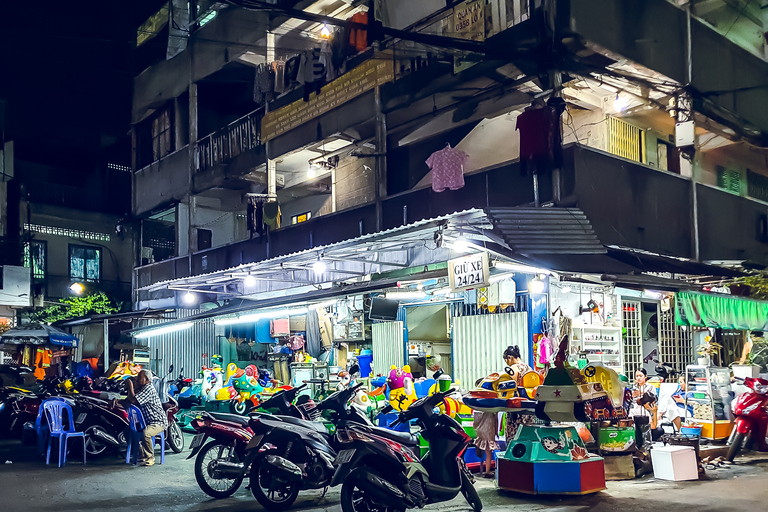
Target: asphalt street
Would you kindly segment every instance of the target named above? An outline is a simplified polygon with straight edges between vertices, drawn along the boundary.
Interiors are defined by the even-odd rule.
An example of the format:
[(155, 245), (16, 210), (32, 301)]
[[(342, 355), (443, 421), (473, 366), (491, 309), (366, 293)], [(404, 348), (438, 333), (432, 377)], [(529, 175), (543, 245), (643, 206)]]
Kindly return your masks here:
[[(8, 512), (57, 511), (170, 511), (177, 512), (213, 511), (224, 512), (263, 510), (244, 486), (231, 498), (220, 500), (211, 499), (199, 489), (193, 476), (193, 460), (186, 460), (187, 450), (180, 454), (166, 453), (166, 464), (149, 467), (135, 467), (124, 464), (116, 455), (90, 460), (84, 467), (76, 458), (63, 468), (45, 464), (36, 455), (33, 447), (27, 447), (14, 440), (0, 440), (0, 510)], [(478, 479), (476, 485), (487, 512), (510, 511), (530, 512), (546, 508), (551, 511), (579, 511), (587, 509), (597, 511), (719, 511), (730, 510), (744, 512), (763, 510), (768, 502), (768, 454), (754, 454), (737, 459), (735, 466), (708, 471), (705, 479), (693, 482), (669, 482), (657, 480), (650, 476), (626, 482), (609, 482), (607, 490), (593, 495), (574, 497), (533, 497), (500, 492), (491, 480)], [(340, 512), (338, 488), (329, 491), (323, 498), (320, 492), (305, 492), (291, 510)], [(470, 510), (464, 499), (460, 497), (450, 502), (429, 506), (424, 510), (460, 512)]]

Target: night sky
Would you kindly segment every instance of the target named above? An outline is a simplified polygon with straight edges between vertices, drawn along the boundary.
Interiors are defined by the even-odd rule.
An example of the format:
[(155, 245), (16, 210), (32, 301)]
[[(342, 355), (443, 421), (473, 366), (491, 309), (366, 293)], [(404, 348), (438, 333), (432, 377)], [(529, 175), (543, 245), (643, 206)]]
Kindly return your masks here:
[(130, 140), (127, 134), (129, 130), (133, 67), (133, 50), (136, 28), (163, 4), (164, 0), (81, 0), (70, 2), (46, 0), (31, 2), (2, 0), (0, 4), (0, 100), (6, 100), (5, 139), (15, 141), (17, 158), (69, 168), (93, 168), (97, 162), (130, 163)]

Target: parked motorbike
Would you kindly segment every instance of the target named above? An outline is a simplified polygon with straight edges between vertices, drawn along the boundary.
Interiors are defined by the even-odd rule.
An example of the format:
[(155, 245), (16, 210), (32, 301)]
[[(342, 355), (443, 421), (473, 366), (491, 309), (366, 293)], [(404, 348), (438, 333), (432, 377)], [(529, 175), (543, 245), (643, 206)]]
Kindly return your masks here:
[(7, 387), (0, 389), (0, 432), (17, 436), (21, 436), (24, 423), (36, 421), (40, 405), (44, 399), (59, 394), (58, 386), (61, 380), (57, 378), (47, 378), (40, 382), (34, 391), (18, 387)]
[(446, 415), (435, 414), (434, 408), (455, 390), (454, 389), (419, 399), (410, 405), (406, 411), (400, 413), (397, 423), (415, 420), (422, 428), (421, 433), (429, 442), (429, 453), (420, 461), (415, 452), (401, 443), (354, 426), (338, 433), (338, 438), (342, 448), (334, 460), (338, 467), (330, 486), (343, 482), (341, 494), (342, 512), (378, 511), (383, 512), (393, 512), (451, 500), (461, 492), (474, 511), (482, 510), (482, 503), (473, 485), (468, 470), (460, 461), (471, 439), (456, 420)]
[(192, 386), (193, 382), (193, 378), (185, 378), (183, 375), (184, 370), (183, 367), (178, 376), (174, 381), (170, 382), (168, 392), (170, 397), (175, 398), (177, 397), (188, 388)]
[[(266, 416), (252, 419), (250, 425), (255, 435), (248, 447), (247, 460), (253, 459), (250, 472), (251, 491), (260, 504), (269, 510), (284, 510), (292, 505), (301, 490), (329, 487), (336, 470), (334, 463), (339, 444), (338, 438), (350, 425), (381, 437), (415, 447), (418, 443), (418, 438), (409, 434), (373, 426), (365, 413), (350, 403), (363, 383), (332, 393), (317, 406), (318, 410), (328, 412), (336, 428), (332, 435), (319, 423), (302, 421), (291, 418)], [(263, 436), (260, 447), (258, 436)]]
[[(238, 490), (247, 472), (249, 465), (246, 461), (246, 449), (254, 435), (249, 425), (250, 418), (234, 414), (203, 412), (200, 417), (193, 420), (191, 425), (197, 433), (190, 444), (191, 452), (187, 459), (195, 457), (195, 477), (201, 489), (207, 494), (215, 498), (227, 498)], [(262, 407), (275, 410), (280, 414), (301, 419), (306, 418), (302, 411), (292, 403), (304, 386), (286, 390), (282, 390), (263, 402)], [(255, 412), (251, 415), (264, 414)], [(208, 439), (212, 440), (205, 444)]]
[(733, 461), (744, 446), (750, 446), (759, 451), (768, 452), (768, 444), (766, 438), (768, 431), (768, 380), (747, 377), (743, 379), (743, 384), (751, 390), (739, 395), (733, 403), (732, 408), (733, 412), (736, 417), (736, 423), (728, 442), (728, 451), (726, 457), (728, 461)]

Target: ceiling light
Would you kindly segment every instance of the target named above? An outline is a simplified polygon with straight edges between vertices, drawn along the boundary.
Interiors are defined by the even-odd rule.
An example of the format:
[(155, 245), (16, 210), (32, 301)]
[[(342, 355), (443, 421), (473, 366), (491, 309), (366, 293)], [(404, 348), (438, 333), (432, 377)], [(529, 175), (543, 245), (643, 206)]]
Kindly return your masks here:
[(307, 177), (310, 179), (312, 179), (316, 177), (316, 167), (314, 164), (310, 164), (310, 165), (307, 172)]
[(335, 305), (336, 304), (336, 300), (330, 300), (312, 305), (311, 304), (310, 309), (314, 310), (319, 309), (324, 309)]
[(329, 39), (331, 34), (330, 29), (328, 25), (324, 23), (321, 29), (320, 33), (321, 37), (325, 39)]
[(316, 276), (320, 276), (326, 272), (327, 268), (326, 264), (320, 259), (318, 259), (312, 266), (312, 268)]
[(244, 282), (245, 286), (252, 287), (256, 285), (257, 281), (257, 280), (254, 276), (249, 274), (245, 277)]
[(439, 296), (448, 295), (452, 293), (452, 291), (450, 288), (446, 287), (446, 288), (439, 289), (432, 291), (432, 295)]
[(505, 280), (514, 276), (514, 273), (501, 273), (503, 274), (499, 274), (491, 276), (489, 280), (489, 283), (494, 283), (499, 282)]
[(457, 252), (462, 253), (466, 253), (472, 251), (472, 245), (465, 238), (461, 237), (455, 240), (451, 245), (451, 249)]
[(628, 107), (629, 103), (629, 98), (620, 95), (620, 93), (617, 93), (613, 103), (614, 110), (618, 113), (622, 112)]
[(529, 284), (529, 292), (535, 294), (540, 294), (544, 292), (545, 287), (545, 283), (540, 276), (537, 276), (531, 280)]
[(76, 283), (71, 284), (69, 288), (72, 292), (78, 295), (79, 295), (83, 293), (85, 289), (84, 285), (78, 282), (74, 282)]
[(196, 295), (188, 291), (184, 294), (183, 299), (183, 301), (187, 304), (194, 304), (196, 301)]
[(644, 290), (642, 294), (644, 297), (657, 300), (661, 299), (664, 295), (660, 292), (648, 290)]
[(148, 330), (138, 332), (133, 334), (134, 338), (140, 339), (179, 331), (191, 328), (194, 324), (194, 322), (185, 322), (181, 323), (175, 324)]
[(549, 275), (552, 273), (546, 269), (538, 268), (526, 265), (507, 262), (497, 261), (494, 263), (494, 267), (501, 270), (517, 271), (518, 272), (534, 274), (542, 274)]
[(564, 293), (570, 293), (572, 291), (572, 287), (568, 286), (566, 286), (561, 289), (561, 291)]
[(253, 323), (259, 320), (283, 317), (288, 317), (296, 315), (306, 314), (308, 311), (308, 307), (299, 307), (301, 308), (285, 309), (280, 309), (261, 312), (238, 316), (219, 318), (214, 319), (214, 324), (219, 326), (226, 325), (230, 325), (246, 323)]
[(426, 297), (426, 293), (419, 291), (399, 291), (395, 292), (386, 292), (386, 298), (393, 300), (398, 300), (417, 299)]

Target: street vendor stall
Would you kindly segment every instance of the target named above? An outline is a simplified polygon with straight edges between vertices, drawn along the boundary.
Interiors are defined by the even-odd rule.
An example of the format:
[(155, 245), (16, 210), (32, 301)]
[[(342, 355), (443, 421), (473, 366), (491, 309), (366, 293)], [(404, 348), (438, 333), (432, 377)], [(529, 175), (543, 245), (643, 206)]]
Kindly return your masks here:
[(79, 341), (77, 337), (66, 333), (54, 327), (41, 324), (25, 324), (8, 330), (0, 336), (0, 350), (9, 354), (17, 365), (33, 368), (36, 379), (41, 380), (48, 375), (58, 375), (69, 362), (72, 350), (77, 347)]

